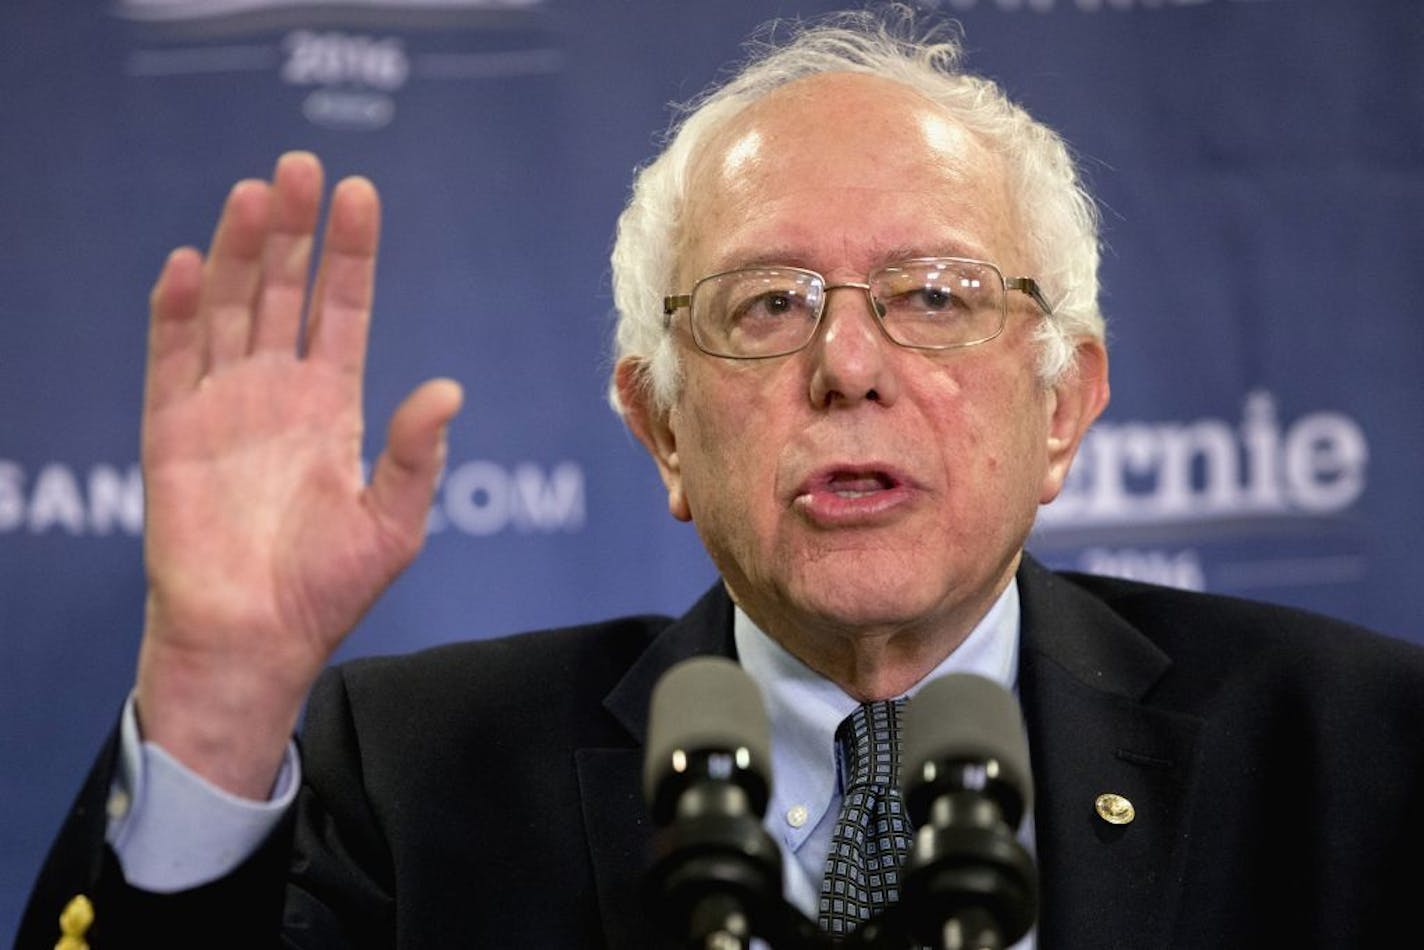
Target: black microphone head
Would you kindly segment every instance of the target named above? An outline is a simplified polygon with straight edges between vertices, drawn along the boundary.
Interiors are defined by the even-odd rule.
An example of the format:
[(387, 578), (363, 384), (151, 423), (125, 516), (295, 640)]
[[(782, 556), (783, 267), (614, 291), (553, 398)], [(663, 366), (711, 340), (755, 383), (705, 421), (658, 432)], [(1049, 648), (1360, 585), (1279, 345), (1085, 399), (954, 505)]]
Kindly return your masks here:
[[(1032, 782), (1027, 739), (1018, 702), (1007, 689), (990, 679), (972, 674), (949, 674), (926, 683), (907, 704), (902, 720), (901, 785), (907, 803), (923, 802), (927, 786), (934, 786), (946, 763), (993, 763), (988, 778), (993, 784), (1016, 795), (1018, 801), (1005, 808), (1007, 818), (1013, 826), (1032, 804)], [(923, 815), (914, 815), (910, 815), (916, 824), (922, 823)]]
[(756, 796), (763, 811), (771, 774), (770, 727), (760, 691), (749, 675), (736, 663), (724, 657), (703, 656), (689, 659), (671, 668), (657, 683), (651, 699), (643, 784), (645, 797), (657, 816), (662, 798), (659, 789), (668, 775), (686, 772), (690, 757), (698, 753), (726, 753), (729, 757), (729, 773), (752, 773), (761, 789)]

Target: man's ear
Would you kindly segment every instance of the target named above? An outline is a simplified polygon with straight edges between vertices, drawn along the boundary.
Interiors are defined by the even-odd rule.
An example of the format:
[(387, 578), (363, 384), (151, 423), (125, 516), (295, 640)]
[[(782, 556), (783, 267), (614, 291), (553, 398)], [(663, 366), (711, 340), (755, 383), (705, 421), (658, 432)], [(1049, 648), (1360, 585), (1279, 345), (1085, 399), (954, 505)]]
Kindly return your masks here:
[(655, 403), (647, 377), (646, 362), (633, 357), (626, 357), (618, 362), (615, 375), (617, 389), (625, 423), (649, 452), (656, 464), (667, 491), (669, 512), (678, 520), (691, 521), (691, 511), (684, 491), (672, 410), (659, 408)]
[(1077, 344), (1075, 364), (1052, 389), (1049, 395), (1047, 453), (1048, 463), (1041, 492), (1040, 503), (1046, 504), (1056, 498), (1061, 490), (1082, 439), (1088, 429), (1108, 404), (1110, 393), (1108, 378), (1108, 359), (1105, 347), (1100, 340), (1083, 340)]

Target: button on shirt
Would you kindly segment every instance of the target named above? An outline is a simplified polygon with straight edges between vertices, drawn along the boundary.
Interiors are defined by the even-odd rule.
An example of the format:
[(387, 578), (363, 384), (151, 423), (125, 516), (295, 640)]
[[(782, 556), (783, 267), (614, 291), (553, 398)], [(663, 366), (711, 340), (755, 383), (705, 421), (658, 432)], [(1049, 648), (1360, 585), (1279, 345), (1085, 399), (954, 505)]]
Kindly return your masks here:
[[(771, 724), (773, 780), (764, 826), (782, 848), (784, 860), (784, 891), (786, 899), (814, 920), (824, 866), (841, 803), (835, 733), (840, 723), (860, 702), (801, 662), (760, 629), (739, 607), (734, 618), (734, 636), (739, 662), (761, 689)], [(1016, 581), (1012, 581), (987, 614), (954, 652), (904, 695), (912, 697), (925, 682), (949, 673), (975, 673), (1013, 690), (1016, 686), (1020, 613)], [(1019, 837), (1032, 853), (1032, 815), (1027, 815)], [(1010, 950), (1034, 950), (1033, 930)]]

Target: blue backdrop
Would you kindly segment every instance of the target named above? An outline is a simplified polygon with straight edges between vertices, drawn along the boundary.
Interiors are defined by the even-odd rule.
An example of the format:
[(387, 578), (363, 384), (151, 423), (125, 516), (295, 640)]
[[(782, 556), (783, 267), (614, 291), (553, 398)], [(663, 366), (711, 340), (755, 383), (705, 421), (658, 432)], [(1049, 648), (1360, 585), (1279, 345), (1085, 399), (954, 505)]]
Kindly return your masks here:
[[(652, 465), (602, 402), (611, 308), (606, 251), (632, 169), (651, 155), (670, 100), (689, 97), (717, 76), (749, 30), (772, 16), (821, 13), (830, 3), (639, 0), (371, 0), (334, 5), (278, 0), (9, 0), (0, 10), (0, 731), (0, 938), (10, 932), (43, 851), (131, 682), (143, 600), (137, 443), (147, 287), (170, 246), (203, 242), (231, 181), (267, 172), (281, 149), (315, 149), (335, 176), (360, 171), (382, 187), (387, 209), (367, 403), (376, 433), (401, 394), (427, 375), (452, 374), (468, 387), (426, 553), (369, 615), (342, 654), (394, 651), (631, 611), (681, 611), (714, 577), (691, 529), (669, 520)], [(972, 67), (992, 75), (1075, 144), (1104, 208), (1108, 248), (1103, 267), (1114, 364), (1114, 405), (1090, 437), (1067, 497), (1045, 512), (1030, 548), (1051, 562), (1302, 605), (1424, 642), (1419, 473), (1424, 467), (1424, 8), (1415, 0), (946, 0), (936, 5), (964, 22)]]

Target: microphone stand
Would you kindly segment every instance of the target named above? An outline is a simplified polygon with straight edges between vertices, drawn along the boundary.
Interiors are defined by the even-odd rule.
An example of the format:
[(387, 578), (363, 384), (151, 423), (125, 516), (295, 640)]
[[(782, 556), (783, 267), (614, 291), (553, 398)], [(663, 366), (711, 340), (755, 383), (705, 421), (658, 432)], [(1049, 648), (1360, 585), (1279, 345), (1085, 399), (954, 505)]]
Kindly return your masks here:
[[(902, 902), (874, 915), (840, 941), (821, 931), (816, 923), (780, 895), (778, 877), (775, 895), (768, 891), (772, 881), (741, 860), (714, 849), (677, 867), (655, 864), (650, 874), (650, 896), (655, 897), (663, 934), (674, 934), (675, 946), (689, 950), (749, 950), (752, 938), (758, 938), (774, 950), (917, 950), (926, 946), (939, 950), (1005, 950), (1004, 929), (991, 910), (965, 903), (950, 911), (943, 908), (916, 908)], [(922, 920), (927, 917), (939, 921), (937, 932), (925, 940)]]
[(742, 791), (724, 783), (693, 784), (679, 801), (680, 820), (660, 831), (655, 840), (655, 859), (645, 877), (645, 896), (662, 933), (673, 937), (677, 946), (702, 950), (748, 950), (754, 936), (776, 950), (905, 950), (929, 946), (937, 950), (1003, 950), (1031, 928), (1037, 910), (1037, 883), (1034, 862), (1004, 822), (996, 802), (977, 795), (941, 794), (932, 803), (930, 818), (916, 834), (905, 870), (900, 902), (872, 916), (842, 941), (835, 941), (781, 894), (782, 866), (780, 851), (754, 814), (735, 800)]
[(782, 862), (780, 850), (761, 825), (756, 800), (764, 807), (765, 788), (754, 784), (751, 791), (727, 779), (726, 755), (697, 755), (654, 808), (655, 813), (668, 814), (669, 821), (655, 833), (653, 860), (644, 877), (644, 902), (651, 912), (656, 928), (682, 946), (714, 950), (747, 950), (752, 936), (782, 935), (787, 925), (782, 887)]
[[(1038, 887), (1035, 863), (1014, 835), (1031, 795), (1027, 746), (1015, 699), (995, 683), (970, 675), (943, 677), (927, 685), (906, 714), (924, 719), (917, 743), (906, 750), (909, 780), (902, 776), (907, 814), (915, 831), (896, 904), (871, 917), (845, 939), (835, 942), (782, 896), (782, 852), (761, 824), (769, 795), (770, 734), (755, 686), (742, 670), (726, 659), (698, 658), (684, 662), (665, 675), (654, 692), (648, 756), (645, 760), (645, 791), (655, 825), (654, 858), (644, 878), (644, 899), (656, 931), (684, 946), (704, 950), (748, 950), (754, 937), (780, 950), (903, 950), (928, 946), (938, 950), (1001, 950), (1027, 933), (1037, 915)], [(973, 709), (980, 720), (969, 730), (951, 716), (945, 729), (946, 711)], [(724, 715), (707, 720), (702, 711), (706, 703), (719, 703)]]

